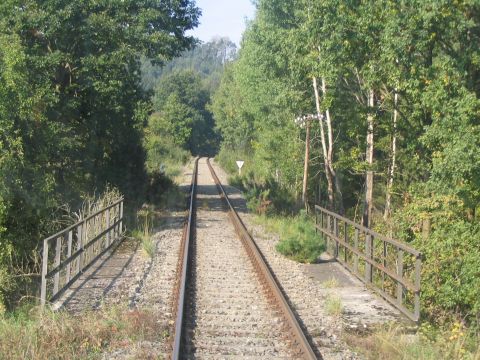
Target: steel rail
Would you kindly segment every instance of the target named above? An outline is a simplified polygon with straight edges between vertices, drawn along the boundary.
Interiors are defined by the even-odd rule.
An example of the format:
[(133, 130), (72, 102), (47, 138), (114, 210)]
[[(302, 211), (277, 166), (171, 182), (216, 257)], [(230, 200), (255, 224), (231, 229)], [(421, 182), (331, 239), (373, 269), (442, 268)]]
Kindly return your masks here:
[(317, 358), (285, 296), (260, 250), (246, 228), (235, 209), (232, 205), (227, 195), (208, 158), (207, 163), (220, 195), (227, 204), (229, 216), (254, 266), (261, 278), (268, 287), (269, 292), (275, 300), (278, 307), (281, 311), (289, 329), (300, 356), (305, 359), (317, 359)]
[(176, 286), (174, 303), (176, 304), (175, 313), (175, 331), (173, 341), (171, 358), (174, 360), (180, 359), (181, 351), (185, 303), (185, 296), (187, 283), (187, 279), (189, 259), (189, 251), (190, 245), (193, 235), (193, 228), (195, 220), (195, 206), (196, 190), (198, 167), (198, 156), (195, 160), (191, 184), (187, 220), (185, 224), (181, 242), (179, 265), (177, 269), (177, 274), (180, 274), (179, 281)]

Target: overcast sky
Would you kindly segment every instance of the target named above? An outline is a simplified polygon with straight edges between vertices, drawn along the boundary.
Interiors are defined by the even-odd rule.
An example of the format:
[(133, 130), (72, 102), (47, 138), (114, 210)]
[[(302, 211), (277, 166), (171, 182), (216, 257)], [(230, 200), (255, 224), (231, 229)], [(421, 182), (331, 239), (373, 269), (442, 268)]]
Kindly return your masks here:
[(209, 41), (216, 36), (228, 37), (234, 42), (239, 45), (243, 31), (245, 30), (245, 22), (247, 17), (250, 21), (254, 17), (255, 7), (252, 5), (251, 0), (196, 0), (197, 6), (202, 9), (202, 14), (199, 27), (191, 32), (194, 36), (205, 42)]

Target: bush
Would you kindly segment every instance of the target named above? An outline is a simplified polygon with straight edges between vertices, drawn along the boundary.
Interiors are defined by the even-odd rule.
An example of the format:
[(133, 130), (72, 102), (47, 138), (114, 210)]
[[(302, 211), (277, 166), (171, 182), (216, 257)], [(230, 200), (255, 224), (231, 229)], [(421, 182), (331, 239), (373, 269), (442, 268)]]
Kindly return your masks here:
[(303, 263), (314, 263), (325, 249), (325, 244), (322, 238), (315, 233), (315, 229), (312, 220), (302, 211), (299, 216), (291, 217), (259, 217), (260, 221), (266, 226), (267, 230), (280, 234), (280, 240), (276, 247), (277, 251), (291, 259)]
[[(437, 324), (451, 323), (456, 320), (460, 320), (475, 327), (480, 326), (480, 259), (478, 255), (480, 251), (480, 224), (463, 219), (463, 203), (453, 196), (444, 196), (436, 194), (427, 198), (419, 197), (396, 214), (397, 233), (402, 240), (409, 242), (417, 249), (421, 251), (424, 257), (421, 278), (422, 290), (421, 297), (423, 314), (431, 321)], [(431, 227), (430, 234), (422, 234), (422, 221), (428, 217)]]

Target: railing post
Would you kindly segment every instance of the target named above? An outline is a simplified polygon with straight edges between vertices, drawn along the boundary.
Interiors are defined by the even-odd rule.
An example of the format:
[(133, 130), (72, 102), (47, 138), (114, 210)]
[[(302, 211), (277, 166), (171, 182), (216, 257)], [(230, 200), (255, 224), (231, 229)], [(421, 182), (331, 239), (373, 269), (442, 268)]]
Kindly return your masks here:
[[(397, 248), (397, 274), (403, 281), (403, 250), (399, 248)], [(403, 285), (400, 281), (397, 284), (397, 303), (402, 306), (403, 300)]]
[(83, 222), (77, 226), (77, 251), (81, 251), (79, 255), (77, 265), (77, 269), (76, 273), (78, 274), (83, 271), (84, 252), (83, 251), (83, 228), (84, 222)]
[(416, 290), (414, 296), (414, 315), (415, 321), (418, 321), (420, 317), (420, 292), (421, 270), (421, 254), (420, 254), (416, 257), (415, 264), (415, 284)]
[(338, 220), (335, 216), (334, 219), (334, 233), (335, 237), (334, 248), (334, 257), (337, 258), (338, 258), (339, 252), (339, 244), (337, 240), (339, 236)]
[[(68, 233), (67, 248), (67, 259), (71, 257), (72, 252), (73, 232), (71, 229)], [(71, 263), (68, 263), (66, 270), (66, 282), (67, 284), (70, 280), (71, 276)]]
[(111, 233), (110, 226), (110, 209), (107, 209), (106, 212), (106, 227), (107, 231), (106, 236), (106, 246), (107, 248), (110, 244), (110, 231)]
[[(348, 225), (346, 221), (344, 219), (344, 240), (345, 244), (348, 244)], [(346, 265), (348, 260), (347, 253), (347, 248), (348, 247), (344, 246), (344, 260)]]
[(358, 274), (358, 268), (359, 258), (358, 251), (359, 231), (356, 227), (355, 229), (354, 240), (354, 247), (355, 251), (354, 256), (354, 273), (357, 274)]
[[(387, 246), (385, 241), (383, 240), (382, 239), (383, 245), (383, 261), (382, 263), (384, 268), (387, 268)], [(385, 273), (386, 272), (382, 271), (382, 290), (385, 290)]]
[[(369, 260), (373, 259), (372, 258), (372, 235), (370, 234), (366, 234), (366, 241), (365, 246), (366, 258)], [(365, 261), (365, 280), (368, 284), (372, 282), (372, 264), (367, 261)]]
[[(60, 235), (56, 240), (55, 259), (54, 264), (55, 268), (59, 266), (60, 264), (61, 256), (62, 238)], [(54, 276), (54, 282), (53, 295), (54, 297), (57, 293), (59, 289), (60, 271), (57, 271)]]
[(124, 210), (123, 205), (123, 199), (120, 203), (120, 216), (119, 233), (119, 235), (120, 237), (123, 232), (123, 214)]
[[(119, 206), (118, 204), (114, 206), (114, 214), (115, 214), (114, 218), (114, 222), (116, 222), (119, 218)], [(116, 224), (113, 229), (114, 231), (114, 242), (117, 238), (118, 236), (118, 224)]]
[(327, 216), (327, 228), (326, 226), (327, 231), (326, 246), (327, 252), (329, 252), (329, 250), (331, 239), (331, 217), (328, 213)]
[(44, 240), (43, 244), (42, 265), (41, 287), (41, 292), (40, 296), (41, 302), (41, 306), (44, 306), (46, 302), (47, 284), (46, 273), (47, 275), (48, 269), (48, 254), (49, 248), (48, 250), (49, 245), (47, 240)]

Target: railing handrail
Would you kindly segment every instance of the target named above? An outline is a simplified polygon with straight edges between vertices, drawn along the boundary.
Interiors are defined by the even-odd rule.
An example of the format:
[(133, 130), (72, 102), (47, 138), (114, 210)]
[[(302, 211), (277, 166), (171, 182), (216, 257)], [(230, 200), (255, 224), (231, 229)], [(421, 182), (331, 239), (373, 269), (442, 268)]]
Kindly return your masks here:
[(356, 228), (381, 240), (389, 243), (403, 250), (408, 252), (416, 257), (421, 257), (423, 253), (406, 244), (396, 240), (392, 238), (385, 237), (385, 236), (374, 231), (345, 217), (335, 213), (329, 210), (315, 204), (315, 208), (324, 212), (340, 220), (348, 223)]
[[(315, 204), (315, 230), (319, 230), (322, 235), (326, 237), (327, 248), (330, 241), (334, 242), (335, 247), (333, 251), (335, 259), (363, 282), (369, 285), (375, 291), (415, 322), (419, 322), (420, 316), (421, 276), (422, 256), (421, 252), (405, 244), (377, 233), (370, 229), (322, 207)], [(404, 276), (404, 253), (414, 258), (413, 264), (414, 280), (410, 281), (410, 275)], [(389, 293), (394, 287), (387, 291), (385, 285), (385, 277), (391, 279), (396, 287), (396, 295)], [(387, 247), (393, 248), (393, 256), (387, 257)], [(359, 260), (364, 264), (362, 272), (359, 267)], [(348, 227), (353, 231), (353, 239), (349, 234)], [(377, 244), (383, 245), (383, 254), (377, 253), (382, 247)], [(374, 271), (379, 271), (375, 280)], [(405, 292), (412, 294), (411, 296), (404, 296)], [(414, 307), (412, 311), (407, 305)], [(365, 243), (360, 245), (359, 240)], [(319, 223), (318, 215), (321, 215)], [(343, 256), (339, 255), (342, 250)], [(344, 225), (339, 227), (339, 223)]]
[(106, 211), (112, 208), (122, 202), (125, 198), (121, 197), (120, 198), (111, 204), (82, 219), (58, 232), (55, 234), (48, 237), (44, 239), (44, 242), (48, 242), (59, 237), (60, 236), (79, 226), (81, 224), (100, 214), (101, 213)]
[[(110, 204), (100, 209), (71, 225), (43, 240), (40, 300), (42, 307), (47, 300), (52, 301), (58, 298), (73, 282), (101, 256), (112, 247), (114, 243), (118, 244), (118, 240), (123, 239), (124, 205), (124, 199), (123, 195)], [(50, 243), (55, 239), (56, 243), (51, 245), (55, 252), (54, 261), (49, 264)], [(48, 295), (48, 280), (53, 279), (53, 291), (51, 296)], [(71, 266), (76, 259), (76, 265), (73, 271)], [(76, 250), (72, 248), (75, 243)], [(93, 228), (93, 234), (89, 233)], [(96, 245), (100, 241), (100, 246)]]

